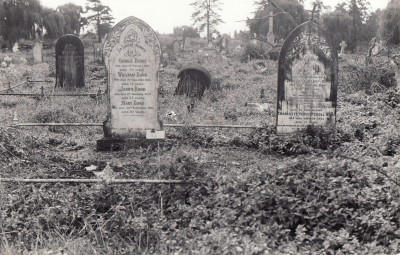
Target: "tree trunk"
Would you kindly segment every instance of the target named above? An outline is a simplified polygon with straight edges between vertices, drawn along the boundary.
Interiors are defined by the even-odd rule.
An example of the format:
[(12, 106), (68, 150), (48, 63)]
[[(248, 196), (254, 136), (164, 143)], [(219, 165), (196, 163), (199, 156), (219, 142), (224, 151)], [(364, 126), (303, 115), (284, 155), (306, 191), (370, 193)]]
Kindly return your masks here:
[(100, 28), (100, 13), (97, 17), (97, 22), (98, 36), (98, 42), (101, 43)]
[(210, 0), (208, 0), (207, 3), (207, 45), (209, 44), (210, 40), (210, 33), (209, 22), (209, 18), (210, 4)]

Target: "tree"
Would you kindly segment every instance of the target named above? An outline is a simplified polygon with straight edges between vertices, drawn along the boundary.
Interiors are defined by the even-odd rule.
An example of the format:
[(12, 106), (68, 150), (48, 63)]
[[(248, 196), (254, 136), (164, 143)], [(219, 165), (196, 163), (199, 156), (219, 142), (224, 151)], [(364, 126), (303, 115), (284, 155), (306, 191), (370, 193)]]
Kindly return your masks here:
[(351, 34), (351, 29), (352, 19), (345, 9), (343, 9), (343, 5), (338, 5), (335, 11), (328, 13), (322, 14), (322, 24), (325, 30), (327, 30), (330, 35), (332, 35), (334, 45), (338, 47), (342, 41), (349, 42)]
[(89, 24), (91, 23), (95, 25), (97, 32), (99, 42), (101, 42), (102, 31), (101, 26), (103, 24), (110, 24), (110, 26), (113, 22), (114, 17), (110, 14), (111, 10), (108, 6), (103, 5), (100, 0), (87, 0), (86, 10), (85, 11), (95, 13), (85, 18)]
[(83, 11), (82, 7), (71, 3), (70, 3), (57, 7), (58, 11), (63, 14), (65, 22), (64, 32), (68, 34), (72, 34), (77, 33), (79, 36), (80, 30), (80, 15)]
[(351, 36), (348, 45), (350, 50), (351, 49), (355, 49), (359, 42), (366, 40), (363, 36), (364, 25), (368, 17), (368, 8), (370, 4), (367, 0), (349, 0), (349, 8), (348, 12), (351, 17), (352, 17)]
[(197, 28), (195, 28), (187, 26), (183, 26), (179, 27), (174, 27), (173, 31), (173, 35), (176, 36), (181, 36), (184, 38), (188, 37), (195, 38), (199, 38), (200, 36), (200, 35), (197, 30)]
[(388, 39), (388, 43), (393, 44), (400, 44), (400, 0), (391, 0), (387, 7), (383, 12), (382, 17), (382, 34), (383, 38), (387, 38)]
[(198, 30), (200, 33), (204, 31), (205, 27), (207, 29), (206, 34), (207, 32), (207, 39), (208, 43), (211, 40), (212, 34), (217, 33), (216, 26), (220, 24), (220, 23), (224, 23), (220, 16), (216, 11), (221, 9), (221, 4), (220, 0), (197, 0), (189, 5), (193, 6), (195, 8), (195, 12), (192, 15), (192, 20), (194, 21), (193, 25), (198, 27)]
[(48, 39), (56, 39), (60, 37), (64, 34), (64, 30), (66, 22), (65, 23), (64, 17), (61, 13), (54, 10), (53, 9), (44, 7), (43, 10), (42, 15), (43, 25), (47, 31), (47, 33), (44, 37)]
[[(291, 0), (276, 0), (273, 5), (270, 1), (262, 0), (256, 3), (258, 9), (255, 14), (254, 19), (249, 20), (247, 23), (250, 29), (251, 36), (252, 34), (253, 36), (255, 32), (258, 37), (261, 35), (266, 36), (269, 31), (269, 12), (274, 10), (273, 28), (273, 32), (275, 36), (279, 39), (284, 39), (296, 28), (298, 24), (305, 22), (309, 16), (308, 13), (305, 12), (304, 7), (301, 3), (303, 1)], [(291, 16), (286, 15), (280, 10), (279, 10), (274, 6), (280, 6), (278, 7)]]
[(35, 23), (38, 24), (41, 22), (41, 15), (42, 7), (39, 0), (7, 0), (3, 2), (2, 12), (4, 12), (4, 16), (1, 16), (3, 28), (2, 27), (1, 34), (4, 39), (12, 43), (16, 41), (21, 38), (28, 39), (34, 38), (35, 34)]

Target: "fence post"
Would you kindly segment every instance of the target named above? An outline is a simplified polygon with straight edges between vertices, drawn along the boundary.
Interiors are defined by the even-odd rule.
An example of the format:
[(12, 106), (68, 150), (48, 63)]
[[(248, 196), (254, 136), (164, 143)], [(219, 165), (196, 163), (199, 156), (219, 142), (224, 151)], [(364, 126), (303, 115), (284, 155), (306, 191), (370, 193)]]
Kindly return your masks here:
[(44, 88), (45, 87), (41, 86), (41, 98), (44, 98)]

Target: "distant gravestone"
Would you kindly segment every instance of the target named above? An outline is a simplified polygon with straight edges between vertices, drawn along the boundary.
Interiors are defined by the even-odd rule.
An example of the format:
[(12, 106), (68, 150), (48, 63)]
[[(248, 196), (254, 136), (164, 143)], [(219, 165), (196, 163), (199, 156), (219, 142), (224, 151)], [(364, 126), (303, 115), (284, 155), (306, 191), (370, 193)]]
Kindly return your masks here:
[(84, 46), (81, 40), (77, 36), (73, 35), (64, 35), (58, 39), (55, 49), (56, 51), (56, 86), (64, 88), (67, 90), (69, 90), (77, 88), (81, 88), (85, 86), (84, 77)]
[(18, 42), (15, 42), (15, 43), (12, 48), (12, 52), (15, 53), (19, 51), (19, 46)]
[(43, 48), (43, 42), (38, 39), (35, 39), (35, 44), (33, 50), (34, 61), (39, 63), (43, 62), (43, 58), (42, 54)]
[(220, 40), (220, 52), (224, 54), (228, 53), (228, 46), (229, 42), (227, 37), (226, 36), (222, 36)]
[(273, 33), (273, 11), (270, 11), (269, 14), (269, 31), (267, 35), (267, 40), (270, 44), (274, 45), (275, 44), (274, 40), (275, 42), (275, 37)]
[[(161, 50), (159, 41), (154, 31), (146, 23), (139, 19), (134, 17), (129, 17), (116, 24), (107, 37), (103, 49), (105, 64), (108, 71), (108, 85), (110, 93), (110, 130), (111, 139), (120, 139), (124, 140), (141, 138), (146, 135), (146, 130), (161, 130), (162, 126), (158, 119), (157, 113), (158, 105), (158, 89), (159, 85), (157, 73), (160, 64)], [(107, 150), (107, 142), (98, 140), (98, 148), (105, 144)]]
[(94, 58), (97, 59), (102, 59), (102, 43), (94, 43)]
[(208, 42), (208, 48), (211, 49), (213, 48), (213, 44), (211, 40)]
[(347, 45), (345, 41), (342, 41), (342, 43), (340, 43), (341, 49), (341, 54), (345, 54), (345, 49)]
[(277, 133), (282, 134), (289, 133), (306, 128), (308, 125), (325, 126), (335, 123), (336, 117), (337, 92), (338, 80), (338, 61), (337, 52), (333, 46), (331, 39), (323, 29), (312, 21), (308, 21), (299, 26), (288, 36), (283, 45), (279, 55), (278, 72), (277, 124)]
[(175, 40), (172, 44), (172, 52), (174, 57), (179, 57), (181, 54), (181, 42), (179, 40)]

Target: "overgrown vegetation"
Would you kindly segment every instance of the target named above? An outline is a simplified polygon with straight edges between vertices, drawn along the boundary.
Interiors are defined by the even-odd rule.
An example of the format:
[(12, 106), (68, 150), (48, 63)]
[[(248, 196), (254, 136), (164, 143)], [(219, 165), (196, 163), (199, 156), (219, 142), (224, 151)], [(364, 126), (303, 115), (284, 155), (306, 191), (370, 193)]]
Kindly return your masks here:
[[(348, 62), (340, 62), (341, 86), (339, 90), (336, 126), (323, 129), (311, 126), (305, 130), (286, 136), (277, 136), (274, 129), (276, 96), (276, 61), (262, 60), (240, 63), (244, 50), (226, 58), (211, 53), (207, 58), (200, 54), (186, 55), (181, 64), (172, 62), (160, 74), (160, 82), (159, 115), (163, 122), (187, 124), (185, 128), (166, 128), (167, 138), (162, 142), (144, 146), (126, 147), (120, 151), (100, 152), (95, 150), (96, 139), (103, 137), (101, 127), (10, 127), (16, 111), (20, 122), (101, 122), (107, 111), (107, 95), (102, 98), (74, 97), (69, 98), (53, 97), (4, 97), (1, 102), (2, 124), (0, 131), (0, 178), (96, 178), (96, 172), (106, 167), (107, 161), (120, 178), (174, 179), (188, 181), (182, 185), (140, 184), (27, 184), (0, 181), (0, 254), (166, 254), (398, 254), (400, 245), (400, 192), (399, 171), (400, 163), (399, 93), (393, 86), (380, 80), (381, 75), (391, 77), (379, 69), (352, 70), (367, 81), (376, 81), (382, 86), (382, 90), (372, 90), (370, 84), (347, 80)], [(189, 112), (187, 106), (194, 102), (190, 98), (173, 96), (180, 66), (197, 62), (201, 57), (203, 66), (211, 72), (214, 81), (201, 100), (195, 100), (193, 109)], [(96, 93), (99, 87), (105, 92), (105, 69), (96, 62), (86, 59), (86, 90)], [(50, 54), (46, 56), (46, 68), (33, 72), (37, 67), (18, 64), (18, 68), (29, 68), (36, 79), (45, 79), (54, 64)], [(191, 124), (230, 125), (247, 125), (256, 127), (248, 129), (191, 128)], [(40, 92), (40, 85), (33, 84), (29, 87), (15, 88), (19, 92)], [(245, 103), (261, 103), (271, 105), (264, 112)], [(48, 83), (43, 90), (50, 93), (54, 84)], [(97, 167), (96, 171), (85, 170), (92, 165)], [(176, 115), (168, 115), (172, 110)]]

